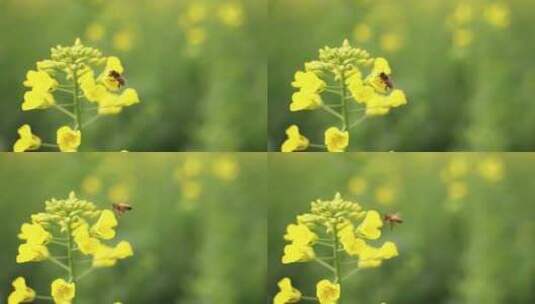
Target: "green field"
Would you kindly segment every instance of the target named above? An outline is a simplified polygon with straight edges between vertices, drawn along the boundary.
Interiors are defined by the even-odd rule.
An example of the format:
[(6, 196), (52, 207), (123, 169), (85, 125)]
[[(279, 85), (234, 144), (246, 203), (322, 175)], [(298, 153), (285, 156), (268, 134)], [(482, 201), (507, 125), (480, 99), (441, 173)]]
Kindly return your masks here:
[(4, 185), (0, 194), (0, 220), (2, 224), (0, 262), (0, 304), (4, 302), (11, 290), (11, 281), (20, 276), (26, 277), (26, 283), (41, 295), (50, 295), (50, 282), (64, 273), (51, 262), (17, 264), (15, 260), (20, 242), (17, 238), (22, 223), (30, 221), (30, 215), (44, 210), (44, 200), (66, 198), (70, 191), (76, 191), (78, 197), (94, 202), (99, 208), (111, 208), (111, 202), (129, 202), (133, 207), (132, 211), (119, 217), (118, 239), (130, 241), (135, 255), (118, 262), (115, 267), (98, 269), (78, 282), (76, 288), (76, 303), (194, 303), (261, 303), (266, 296), (264, 292), (266, 267), (266, 238), (265, 155), (243, 154), (236, 156), (221, 154), (191, 154), (176, 156), (163, 154), (83, 154), (68, 156), (50, 155), (3, 155), (0, 159), (0, 180)]
[[(26, 89), (23, 85), (27, 71), (35, 69), (36, 62), (49, 57), (50, 48), (59, 45), (70, 46), (78, 36), (85, 45), (97, 48), (106, 56), (118, 56), (124, 65), (127, 86), (137, 90), (141, 103), (131, 106), (118, 115), (105, 116), (86, 129), (80, 151), (264, 151), (266, 144), (266, 57), (261, 33), (265, 25), (266, 11), (264, 1), (218, 0), (139, 0), (135, 1), (63, 0), (52, 1), (40, 0), (1, 0), (0, 5), (0, 26), (5, 29), (0, 34), (0, 89), (2, 93), (0, 108), (0, 151), (11, 151), (17, 136), (17, 129), (27, 122), (44, 141), (55, 143), (55, 130), (69, 121), (63, 114), (53, 109), (22, 112), (21, 105)], [(65, 102), (57, 92), (56, 103)]]
[[(535, 77), (533, 56), (535, 45), (530, 39), (535, 33), (532, 21), (535, 10), (535, 2), (523, 0), (499, 1), (490, 0), (456, 1), (385, 0), (377, 1), (338, 0), (334, 1), (311, 0), (291, 1), (271, 0), (269, 4), (270, 20), (268, 65), (269, 127), (270, 150), (279, 150), (285, 136), (284, 131), (290, 124), (297, 124), (312, 143), (323, 144), (323, 131), (337, 121), (321, 110), (312, 111), (290, 112), (288, 108), (294, 89), (290, 85), (296, 71), (304, 69), (303, 63), (317, 59), (319, 49), (325, 46), (338, 47), (346, 37), (355, 46), (369, 51), (372, 57), (385, 57), (391, 62), (394, 87), (404, 91), (409, 103), (385, 116), (369, 118), (352, 131), (349, 151), (531, 151), (535, 146), (532, 131), (535, 127), (535, 111), (532, 94)], [(334, 103), (331, 95), (323, 93), (324, 103)]]

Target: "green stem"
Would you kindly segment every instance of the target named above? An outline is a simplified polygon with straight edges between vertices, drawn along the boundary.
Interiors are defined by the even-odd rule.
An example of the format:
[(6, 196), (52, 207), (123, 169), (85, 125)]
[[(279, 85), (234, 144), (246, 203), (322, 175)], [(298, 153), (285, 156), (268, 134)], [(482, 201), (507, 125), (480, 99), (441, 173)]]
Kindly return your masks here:
[(48, 259), (50, 261), (63, 269), (67, 271), (70, 271), (70, 268), (66, 265), (58, 260), (51, 256), (49, 256)]
[(345, 77), (342, 71), (340, 80), (341, 84), (340, 92), (341, 98), (341, 102), (343, 105), (342, 109), (343, 123), (343, 127), (342, 131), (346, 130), (350, 124), (349, 117), (348, 105), (346, 97), (345, 81)]
[(70, 226), (70, 222), (69, 221), (67, 225), (68, 241), (68, 246), (67, 250), (68, 250), (67, 254), (68, 258), (69, 276), (69, 281), (75, 283), (76, 283), (75, 266), (74, 259), (73, 244), (73, 240)]
[(74, 119), (76, 119), (76, 117), (72, 112), (57, 104), (54, 104), (54, 108), (65, 114), (71, 118)]
[(314, 297), (304, 296), (302, 296), (301, 299), (305, 301), (309, 301), (318, 302), (318, 299)]
[(333, 232), (333, 241), (334, 245), (333, 249), (334, 265), (335, 272), (334, 270), (335, 279), (335, 283), (338, 283), (340, 286), (340, 290), (342, 289), (341, 280), (341, 276), (340, 278), (341, 272), (340, 261), (340, 257), (338, 253), (338, 245), (339, 243), (337, 235), (337, 229), (338, 228), (334, 227)]
[(320, 259), (316, 258), (313, 260), (315, 261), (321, 265), (328, 269), (334, 273), (335, 272), (335, 268), (331, 266), (331, 265)]
[(49, 296), (35, 295), (35, 299), (45, 300), (49, 301), (53, 301), (53, 298)]
[(345, 119), (344, 118), (343, 116), (339, 114), (339, 113), (328, 106), (322, 103), (321, 108), (324, 110), (330, 114), (331, 114), (336, 117), (340, 119), (341, 120)]
[(78, 95), (79, 91), (78, 80), (77, 72), (76, 68), (73, 72), (73, 85), (74, 89), (73, 96), (73, 102), (75, 107), (76, 121), (76, 127), (82, 134), (82, 126), (83, 128), (82, 121), (82, 111), (83, 111), (81, 102)]

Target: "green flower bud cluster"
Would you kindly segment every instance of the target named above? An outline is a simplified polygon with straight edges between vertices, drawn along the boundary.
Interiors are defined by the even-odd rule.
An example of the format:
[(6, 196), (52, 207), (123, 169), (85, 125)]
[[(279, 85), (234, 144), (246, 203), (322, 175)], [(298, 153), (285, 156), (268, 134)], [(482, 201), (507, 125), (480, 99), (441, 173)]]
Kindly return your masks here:
[(298, 223), (310, 226), (320, 225), (327, 227), (327, 232), (331, 232), (333, 228), (336, 224), (337, 230), (342, 229), (344, 225), (363, 218), (365, 216), (365, 212), (359, 204), (355, 202), (347, 201), (343, 200), (339, 192), (337, 193), (333, 200), (326, 201), (318, 200), (311, 202), (311, 206), (310, 213), (305, 213), (297, 217)]
[(45, 212), (32, 215), (32, 222), (46, 226), (53, 224), (58, 224), (63, 232), (67, 229), (67, 225), (72, 224), (71, 229), (75, 229), (77, 224), (81, 223), (84, 220), (97, 218), (101, 212), (96, 207), (94, 203), (87, 201), (78, 199), (75, 193), (71, 192), (68, 198), (63, 200), (52, 199), (45, 202)]
[(367, 51), (359, 48), (355, 48), (350, 45), (348, 40), (346, 38), (341, 47), (333, 48), (327, 46), (319, 50), (319, 61), (312, 61), (305, 64), (305, 68), (307, 71), (318, 72), (329, 72), (335, 74), (335, 80), (339, 80), (344, 72), (344, 78), (349, 78), (358, 70), (358, 66), (370, 66), (374, 60)]
[(88, 65), (92, 64), (95, 65), (101, 65), (105, 63), (105, 58), (100, 51), (94, 48), (84, 46), (79, 38), (77, 38), (73, 46), (66, 47), (59, 45), (51, 49), (51, 61), (46, 61), (41, 64), (52, 66), (50, 67), (64, 70), (67, 74), (68, 78), (72, 76), (72, 71), (79, 71)]

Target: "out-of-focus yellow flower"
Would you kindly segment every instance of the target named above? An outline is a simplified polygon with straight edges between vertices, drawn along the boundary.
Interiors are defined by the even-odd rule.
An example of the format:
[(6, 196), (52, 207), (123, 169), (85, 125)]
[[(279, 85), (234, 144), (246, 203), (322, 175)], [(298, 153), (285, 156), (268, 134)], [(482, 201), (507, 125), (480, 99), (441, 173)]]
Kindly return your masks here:
[(496, 157), (488, 157), (480, 162), (478, 165), (478, 170), (480, 175), (486, 180), (490, 182), (498, 182), (502, 180), (504, 175), (504, 164), (502, 160)]
[(490, 24), (496, 27), (501, 28), (507, 28), (510, 24), (510, 10), (508, 6), (504, 3), (499, 2), (495, 2), (486, 6), (483, 13), (486, 21)]
[(41, 144), (41, 139), (37, 136), (32, 133), (31, 127), (27, 123), (18, 129), (19, 139), (15, 143), (13, 147), (13, 152), (22, 152), (30, 150), (36, 150), (40, 148)]
[(82, 182), (81, 187), (84, 192), (91, 195), (94, 195), (100, 192), (102, 188), (102, 183), (100, 179), (96, 176), (87, 176)]
[(230, 156), (226, 155), (226, 156), (217, 157), (212, 165), (212, 171), (215, 176), (220, 179), (224, 181), (232, 181), (236, 179), (239, 173), (239, 164), (235, 159)]
[(370, 268), (379, 267), (382, 263), (383, 259), (384, 260), (390, 259), (399, 255), (396, 245), (392, 242), (386, 242), (379, 248), (375, 248), (370, 246), (366, 246), (359, 255), (359, 262), (358, 264), (359, 268)]
[(453, 45), (459, 48), (465, 48), (472, 44), (474, 37), (474, 35), (472, 31), (468, 29), (461, 28), (457, 29), (453, 32)]
[(199, 2), (194, 2), (189, 5), (185, 12), (184, 19), (185, 19), (190, 23), (195, 24), (201, 22), (206, 19), (208, 8), (208, 7), (205, 3)]
[(92, 42), (97, 42), (102, 40), (105, 35), (106, 31), (106, 29), (102, 24), (98, 23), (93, 23), (88, 26), (86, 30), (85, 35), (88, 40)]
[(224, 3), (219, 6), (217, 10), (217, 14), (222, 23), (230, 27), (239, 27), (243, 25), (244, 19), (244, 14), (243, 7), (239, 3), (235, 2), (231, 2), (227, 3)]
[(135, 35), (133, 31), (129, 29), (123, 29), (113, 35), (112, 44), (115, 49), (119, 51), (126, 52), (130, 51), (134, 47), (135, 41)]
[(468, 188), (466, 184), (466, 183), (460, 181), (456, 181), (451, 183), (448, 185), (448, 198), (451, 200), (459, 200), (465, 198), (468, 193)]
[(26, 280), (22, 277), (18, 277), (11, 283), (14, 289), (8, 297), (7, 304), (29, 303), (34, 301), (36, 295), (35, 291), (26, 285)]
[(361, 224), (357, 228), (357, 233), (363, 237), (367, 239), (374, 240), (378, 239), (381, 235), (381, 228), (383, 224), (380, 214), (375, 210), (371, 210), (367, 212), (365, 217)]
[(202, 192), (202, 184), (196, 181), (188, 180), (189, 181), (184, 181), (180, 183), (181, 192), (182, 196), (185, 200), (194, 201), (198, 200)]
[(356, 195), (358, 195), (363, 194), (367, 187), (367, 182), (365, 178), (359, 176), (355, 176), (350, 179), (348, 183), (348, 188), (350, 192)]
[(60, 278), (55, 280), (51, 284), (51, 294), (56, 304), (70, 304), (73, 299), (74, 299), (76, 291), (75, 283), (69, 283), (64, 280)]
[(280, 291), (274, 296), (273, 304), (283, 304), (296, 303), (300, 301), (302, 296), (301, 292), (292, 286), (291, 280), (288, 278), (283, 278), (278, 282), (278, 286)]
[(121, 182), (115, 184), (109, 188), (108, 193), (108, 197), (110, 201), (115, 202), (126, 202), (130, 201), (131, 195), (131, 191), (129, 185), (125, 182)]
[(445, 182), (464, 177), (468, 173), (469, 167), (468, 160), (462, 156), (458, 156), (451, 159), (447, 165), (441, 172), (441, 179)]
[(303, 245), (312, 245), (318, 240), (318, 236), (313, 232), (305, 225), (301, 224), (291, 224), (287, 226), (287, 231), (284, 237), (285, 240), (290, 241), (294, 244)]
[(318, 300), (320, 304), (336, 304), (339, 298), (341, 293), (340, 289), (340, 285), (336, 283), (332, 283), (331, 281), (325, 279), (318, 282), (316, 286), (316, 295)]
[(128, 257), (133, 256), (133, 251), (132, 247), (130, 243), (126, 241), (121, 241), (114, 247), (109, 247), (102, 244), (93, 255), (93, 267), (111, 267), (116, 264), (117, 260), (124, 259)]
[(349, 144), (349, 132), (340, 130), (336, 127), (331, 127), (326, 130), (324, 135), (325, 137), (325, 144), (329, 152), (344, 152)]
[(34, 224), (24, 223), (21, 227), (21, 231), (18, 236), (20, 240), (25, 240), (28, 244), (35, 245), (42, 245), (47, 243), (51, 240), (52, 236), (49, 232), (44, 229), (40, 224)]
[(295, 88), (299, 88), (303, 92), (316, 93), (320, 93), (324, 91), (326, 87), (326, 83), (322, 80), (313, 72), (309, 72), (297, 71), (294, 76), (295, 80), (290, 84)]
[(304, 136), (300, 134), (298, 125), (292, 125), (287, 128), (286, 132), (287, 138), (283, 143), (281, 147), (281, 152), (287, 152), (302, 151), (307, 149), (309, 145), (309, 140)]
[(114, 213), (109, 210), (103, 210), (101, 213), (99, 218), (95, 224), (91, 228), (91, 232), (96, 236), (102, 239), (108, 240), (114, 238), (116, 233), (115, 228), (118, 224), (117, 220)]
[(391, 185), (383, 185), (378, 187), (375, 191), (375, 198), (379, 204), (385, 205), (389, 205), (393, 203), (395, 196), (395, 190), (393, 186)]
[(57, 130), (57, 143), (61, 152), (76, 152), (81, 143), (81, 132), (78, 130), (73, 130), (68, 126), (63, 126)]
[(184, 159), (182, 164), (175, 169), (174, 177), (177, 181), (181, 181), (188, 178), (192, 178), (197, 177), (202, 173), (203, 169), (203, 164), (202, 160), (198, 157), (194, 156), (189, 156)]
[(382, 49), (387, 52), (393, 53), (399, 51), (403, 46), (403, 38), (401, 34), (397, 33), (386, 33), (381, 36), (380, 40), (380, 44)]
[(299, 91), (292, 94), (292, 101), (290, 105), (290, 111), (295, 112), (295, 111), (310, 110), (314, 110), (320, 107), (322, 103), (322, 100), (320, 95), (316, 93), (313, 93), (305, 91)]
[(36, 262), (44, 260), (48, 258), (50, 254), (46, 246), (42, 245), (35, 245), (27, 243), (25, 244), (21, 244), (18, 249), (18, 254), (16, 258), (16, 263)]
[(201, 27), (193, 27), (186, 30), (185, 33), (186, 40), (188, 45), (193, 46), (198, 46), (203, 44), (207, 39), (207, 34), (205, 29)]
[(462, 26), (467, 24), (471, 22), (473, 18), (473, 9), (472, 5), (466, 2), (463, 2), (458, 4), (454, 11), (452, 15), (449, 16), (448, 21), (449, 25), (452, 26)]
[(312, 247), (307, 245), (297, 244), (293, 243), (285, 246), (284, 249), (284, 254), (281, 260), (283, 264), (287, 264), (299, 262), (306, 262), (311, 260), (315, 258), (315, 253)]
[(364, 23), (361, 23), (356, 25), (353, 31), (356, 41), (360, 43), (364, 43), (368, 41), (372, 37), (372, 33), (371, 29), (369, 25)]

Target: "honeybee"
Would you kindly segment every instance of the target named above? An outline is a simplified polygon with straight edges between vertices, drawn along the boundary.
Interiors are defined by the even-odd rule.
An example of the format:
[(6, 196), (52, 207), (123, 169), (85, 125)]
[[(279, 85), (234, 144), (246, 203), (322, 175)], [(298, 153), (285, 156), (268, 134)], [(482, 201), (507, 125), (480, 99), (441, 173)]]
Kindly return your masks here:
[(131, 205), (127, 203), (114, 203), (113, 202), (112, 207), (115, 213), (119, 216), (120, 216), (127, 212), (132, 210), (133, 209)]
[(382, 71), (379, 75), (380, 78), (383, 83), (385, 84), (386, 88), (391, 89), (394, 87), (392, 79), (385, 73), (383, 72)]
[(120, 73), (114, 70), (111, 70), (109, 73), (109, 77), (111, 77), (119, 83), (119, 87), (121, 87), (125, 85), (126, 83), (126, 81)]
[(385, 214), (383, 218), (384, 221), (390, 224), (391, 231), (393, 229), (396, 224), (400, 224), (403, 223), (403, 220), (398, 212), (393, 214)]

